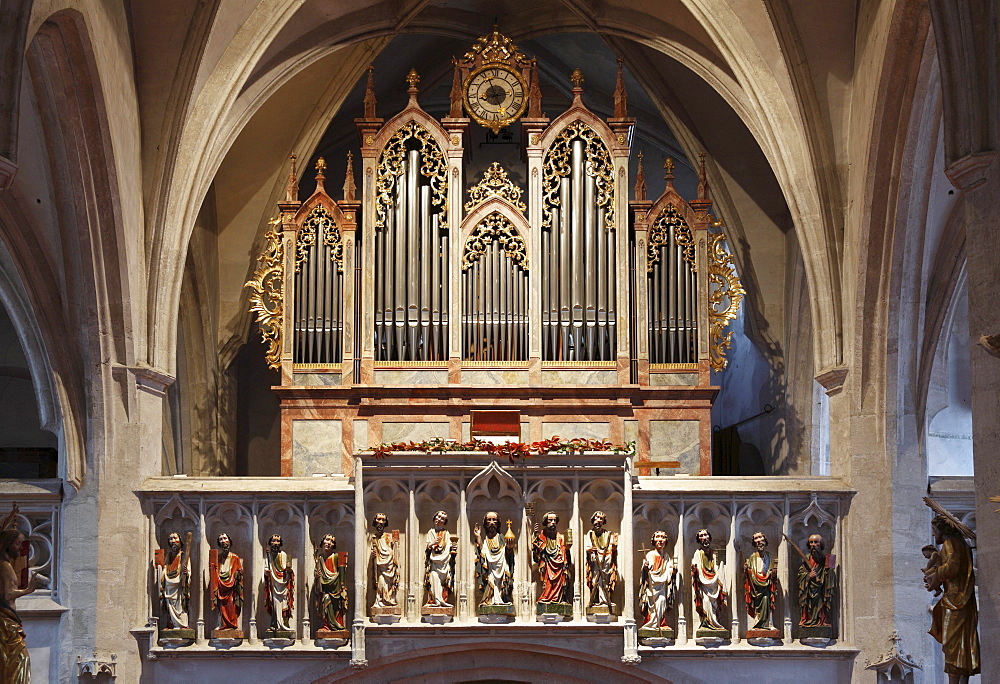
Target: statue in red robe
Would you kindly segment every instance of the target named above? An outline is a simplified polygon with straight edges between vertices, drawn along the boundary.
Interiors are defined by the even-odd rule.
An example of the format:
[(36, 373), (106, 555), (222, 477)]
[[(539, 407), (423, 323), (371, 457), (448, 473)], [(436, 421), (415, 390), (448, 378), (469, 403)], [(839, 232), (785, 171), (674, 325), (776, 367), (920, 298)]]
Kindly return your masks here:
[(539, 576), (543, 586), (542, 591), (538, 599), (538, 604), (551, 603), (568, 603), (569, 575), (569, 548), (571, 544), (556, 528), (560, 518), (553, 511), (543, 515), (541, 528), (535, 523), (532, 550), (533, 561), (537, 564)]
[[(231, 551), (231, 539), (225, 532), (217, 537), (217, 553), (210, 563), (210, 581), (212, 606), (219, 614), (218, 627), (212, 637), (242, 638), (239, 622), (244, 600), (243, 593), (243, 570), (242, 559)], [(239, 635), (231, 633), (225, 634), (226, 629), (240, 631)]]

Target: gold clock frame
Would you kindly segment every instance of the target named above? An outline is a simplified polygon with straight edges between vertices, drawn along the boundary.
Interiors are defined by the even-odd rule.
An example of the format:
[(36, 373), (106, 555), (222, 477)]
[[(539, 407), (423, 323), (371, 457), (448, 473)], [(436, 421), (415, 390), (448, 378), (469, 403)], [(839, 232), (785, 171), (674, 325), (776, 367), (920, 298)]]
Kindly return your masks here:
[[(482, 65), (470, 72), (463, 84), (463, 105), (469, 117), (481, 125), (492, 130), (496, 135), (502, 127), (508, 126), (522, 117), (527, 108), (528, 102), (528, 85), (519, 70), (504, 62), (490, 62)], [(471, 105), (469, 97), (469, 86), (474, 78), (487, 69), (500, 69), (513, 75), (521, 86), (523, 95), (521, 104), (515, 113), (505, 119), (487, 120), (479, 117)]]

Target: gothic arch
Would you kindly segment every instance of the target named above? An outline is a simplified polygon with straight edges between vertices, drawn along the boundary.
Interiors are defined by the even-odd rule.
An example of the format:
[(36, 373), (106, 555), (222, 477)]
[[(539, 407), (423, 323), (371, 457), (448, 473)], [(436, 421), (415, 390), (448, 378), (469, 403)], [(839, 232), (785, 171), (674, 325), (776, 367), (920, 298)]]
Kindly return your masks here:
[[(635, 40), (678, 60), (717, 90), (750, 128), (775, 172), (800, 235), (810, 290), (810, 301), (817, 330), (816, 363), (821, 368), (841, 364), (839, 222), (824, 208), (836, 199), (828, 169), (818, 158), (826, 144), (811, 111), (803, 112), (792, 101), (787, 64), (767, 59), (768, 53), (783, 54), (779, 38), (765, 46), (756, 43), (734, 11), (698, 0), (686, 0), (684, 5), (697, 22), (699, 35), (709, 46), (690, 41), (663, 38), (662, 28), (670, 23), (650, 13), (601, 11), (584, 16), (568, 3), (559, 30), (583, 30)], [(151, 352), (158, 368), (173, 369), (175, 338), (173, 323), (153, 326), (155, 320), (174, 320), (186, 245), (198, 206), (224, 156), (248, 117), (260, 104), (261, 89), (276, 87), (310, 64), (337, 49), (369, 39), (378, 39), (411, 23), (410, 30), (432, 30), (428, 19), (415, 17), (426, 2), (415, 2), (377, 19), (369, 12), (356, 23), (339, 16), (339, 38), (320, 41), (320, 27), (310, 27), (302, 44), (294, 46), (282, 32), (300, 9), (298, 2), (252, 12), (198, 92), (190, 121), (178, 139), (179, 155), (166, 177), (187, 180), (171, 184), (162, 202), (153, 207), (152, 261), (161, 267), (150, 275), (150, 314)], [(165, 231), (166, 226), (180, 226), (180, 230)], [(267, 67), (257, 68), (268, 57)], [(280, 37), (285, 43), (272, 46)], [(253, 98), (242, 97), (254, 90)]]

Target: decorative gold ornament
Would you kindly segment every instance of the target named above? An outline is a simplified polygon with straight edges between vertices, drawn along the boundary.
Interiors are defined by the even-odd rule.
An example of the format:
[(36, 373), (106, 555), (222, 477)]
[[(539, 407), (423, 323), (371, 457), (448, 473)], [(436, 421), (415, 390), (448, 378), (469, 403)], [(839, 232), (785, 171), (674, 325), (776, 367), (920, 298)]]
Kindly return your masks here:
[[(256, 316), (263, 338), (268, 347), (265, 357), (269, 368), (280, 369), (283, 319), (284, 279), (284, 248), (281, 236), (276, 230), (272, 229), (265, 233), (265, 247), (258, 259), (258, 265), (253, 278), (244, 285), (251, 288), (249, 312)], [(278, 223), (276, 219), (271, 222), (272, 226)]]
[(649, 232), (649, 244), (647, 254), (647, 272), (652, 272), (654, 264), (660, 260), (659, 247), (670, 244), (670, 237), (672, 233), (676, 245), (682, 247), (682, 258), (690, 264), (692, 271), (697, 271), (695, 248), (692, 230), (684, 218), (672, 203), (668, 203), (655, 220)]
[(308, 247), (317, 243), (318, 238), (322, 243), (331, 247), (331, 261), (336, 261), (339, 272), (343, 272), (343, 246), (341, 234), (333, 218), (324, 206), (316, 206), (309, 214), (299, 230), (296, 242), (296, 250), (295, 273), (301, 272), (301, 264), (308, 260)]
[(492, 62), (483, 65), (470, 73), (463, 86), (463, 97), (465, 108), (470, 117), (481, 125), (490, 129), (496, 134), (503, 127), (510, 125), (522, 116), (527, 106), (527, 86), (520, 72), (504, 63)]
[(723, 332), (731, 320), (735, 319), (745, 293), (737, 275), (733, 258), (725, 246), (726, 240), (725, 234), (720, 231), (708, 233), (709, 327), (709, 356), (711, 368), (716, 371), (721, 371), (727, 367), (728, 361), (725, 357), (725, 350), (730, 348), (733, 331)]
[(530, 144), (533, 145), (538, 145), (540, 142), (540, 135), (537, 133), (533, 133), (530, 137)]
[(526, 205), (519, 200), (524, 191), (509, 180), (507, 173), (495, 160), (484, 174), (483, 179), (469, 190), (469, 201), (465, 204), (465, 208), (468, 213), (492, 197), (499, 197), (507, 200), (523, 213), (526, 209)]
[(460, 136), (456, 135), (453, 135), (450, 137), (450, 141), (453, 146), (457, 146), (461, 144), (461, 140)]
[(568, 176), (571, 170), (570, 157), (573, 139), (581, 139), (584, 143), (585, 172), (596, 179), (596, 206), (604, 208), (605, 229), (609, 231), (615, 229), (614, 180), (610, 152), (598, 134), (584, 122), (578, 120), (561, 131), (549, 148), (543, 162), (542, 192), (543, 196), (542, 217), (542, 229), (552, 229), (552, 207), (560, 205), (559, 191), (561, 178)]
[(524, 241), (514, 225), (504, 216), (497, 212), (493, 212), (480, 221), (467, 240), (463, 251), (462, 270), (466, 270), (473, 266), (485, 252), (490, 243), (497, 240), (509, 258), (524, 270), (528, 271), (528, 260)]
[(407, 153), (407, 142), (412, 140), (417, 143), (420, 154), (420, 174), (430, 180), (432, 205), (440, 207), (439, 224), (442, 230), (447, 230), (447, 204), (446, 199), (448, 191), (447, 165), (441, 149), (427, 130), (417, 122), (411, 121), (399, 128), (386, 144), (379, 159), (375, 186), (376, 204), (375, 229), (384, 228), (388, 211), (394, 204), (395, 178), (402, 174), (402, 162)]
[(484, 63), (489, 62), (518, 61), (518, 62), (527, 61), (525, 55), (520, 52), (515, 44), (508, 38), (499, 32), (495, 24), (493, 30), (489, 35), (481, 36), (463, 57), (462, 62), (473, 62), (477, 56), (481, 56)]

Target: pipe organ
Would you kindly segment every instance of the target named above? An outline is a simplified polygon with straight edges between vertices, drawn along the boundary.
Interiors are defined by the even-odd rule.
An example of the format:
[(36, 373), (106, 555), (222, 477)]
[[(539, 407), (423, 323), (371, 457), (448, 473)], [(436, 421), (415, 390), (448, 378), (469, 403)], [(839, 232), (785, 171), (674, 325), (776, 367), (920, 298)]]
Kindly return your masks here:
[(614, 361), (616, 353), (616, 226), (614, 200), (614, 176), (610, 153), (598, 134), (581, 120), (563, 129), (546, 152), (543, 168), (542, 195), (543, 199), (541, 233), (544, 259), (542, 319), (543, 359), (551, 361)]
[[(665, 472), (710, 474), (710, 410), (716, 391), (710, 374), (725, 367), (726, 325), (736, 315), (743, 293), (711, 203), (702, 159), (698, 197), (688, 201), (674, 190), (671, 161), (664, 193), (653, 202), (646, 199), (641, 154), (635, 192), (628, 191), (633, 119), (628, 117), (620, 64), (614, 116), (605, 121), (585, 106), (582, 74), (573, 73), (572, 104), (552, 120), (542, 115), (536, 64), (496, 31), (456, 61), (449, 116), (438, 120), (420, 108), (417, 74), (409, 73), (407, 106), (388, 121), (377, 117), (371, 70), (363, 117), (357, 119), (362, 167), (359, 200), (350, 159), (343, 200), (333, 200), (323, 187), (325, 161), (319, 160), (316, 193), (299, 203), (295, 167), (249, 288), (251, 308), (269, 345), (268, 363), (281, 371), (282, 473), (302, 475), (317, 462), (292, 455), (310, 452), (302, 423), (320, 419), (338, 434), (321, 448), (349, 471), (353, 455), (378, 443), (423, 438), (467, 440), (469, 411), (483, 408), (520, 410), (524, 441), (575, 435), (636, 443), (638, 463), (666, 463)], [(524, 167), (474, 166), (466, 147), (473, 122), (492, 128), (521, 126)]]
[(410, 122), (395, 132), (379, 156), (376, 186), (374, 233), (374, 347), (376, 361), (442, 361), (447, 359), (448, 319), (447, 309), (449, 264), (447, 210), (447, 168), (440, 148), (420, 123)]

